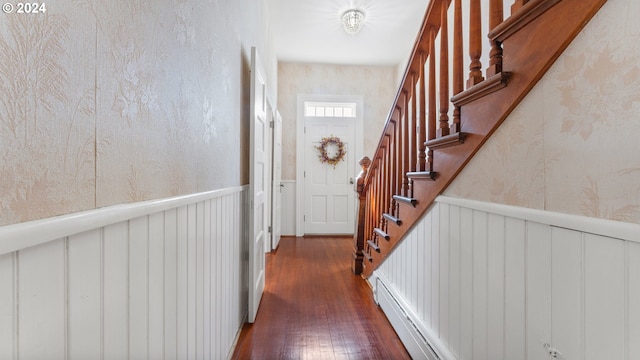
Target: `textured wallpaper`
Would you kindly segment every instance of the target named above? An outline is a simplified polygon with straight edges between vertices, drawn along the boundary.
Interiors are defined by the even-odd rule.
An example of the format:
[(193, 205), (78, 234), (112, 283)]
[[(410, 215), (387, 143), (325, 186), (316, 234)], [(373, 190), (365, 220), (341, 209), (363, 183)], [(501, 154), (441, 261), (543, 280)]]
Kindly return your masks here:
[[(397, 67), (354, 66), (319, 64), (280, 63), (278, 67), (278, 107), (283, 119), (283, 149), (296, 149), (296, 132), (297, 98), (298, 94), (325, 95), (356, 95), (363, 96), (364, 106), (364, 152), (366, 156), (372, 157), (380, 139), (383, 127), (398, 89), (397, 82)], [(283, 151), (282, 176), (283, 180), (296, 180), (296, 151), (288, 151)]]
[[(270, 78), (276, 78), (276, 61), (271, 52), (265, 12), (260, 1), (114, 0), (106, 1), (71, 0), (47, 2), (46, 14), (0, 13), (0, 189), (0, 226), (121, 203), (140, 201), (240, 185), (248, 182), (248, 90), (251, 46), (258, 46)], [(272, 83), (269, 91), (274, 95), (278, 83)]]
[(640, 2), (633, 0), (617, 0), (608, 2), (532, 91), (471, 161), (445, 193), (452, 196), (628, 222), (640, 223), (640, 156), (637, 136), (640, 132), (640, 44), (640, 23), (636, 20), (640, 10)]

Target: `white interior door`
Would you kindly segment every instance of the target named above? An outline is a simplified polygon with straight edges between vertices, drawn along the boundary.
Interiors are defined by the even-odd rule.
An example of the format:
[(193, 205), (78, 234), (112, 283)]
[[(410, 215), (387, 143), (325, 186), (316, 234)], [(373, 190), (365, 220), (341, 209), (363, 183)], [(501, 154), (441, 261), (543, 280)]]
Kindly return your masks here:
[(271, 237), (271, 250), (275, 250), (279, 243), (282, 232), (281, 220), (282, 212), (282, 189), (283, 187), (281, 178), (282, 168), (282, 118), (279, 112), (276, 111), (274, 118), (273, 132), (273, 136), (272, 187), (272, 210), (271, 214), (272, 218), (271, 224), (272, 228)]
[[(305, 168), (304, 172), (305, 190), (305, 205), (304, 224), (305, 234), (353, 234), (355, 225), (355, 199), (353, 185), (353, 181), (355, 165), (355, 118), (341, 117), (305, 117)], [(345, 147), (346, 153), (343, 160), (334, 165), (321, 162), (319, 157), (320, 151), (316, 148), (321, 144), (322, 138), (331, 136), (338, 137)], [(328, 149), (329, 153), (336, 149)]]
[(253, 47), (251, 57), (251, 82), (250, 99), (251, 103), (250, 116), (250, 215), (249, 278), (249, 298), (248, 321), (252, 324), (255, 320), (265, 284), (265, 242), (267, 237), (268, 183), (268, 165), (269, 161), (268, 140), (269, 127), (267, 113), (266, 87), (264, 73), (260, 64), (256, 48)]

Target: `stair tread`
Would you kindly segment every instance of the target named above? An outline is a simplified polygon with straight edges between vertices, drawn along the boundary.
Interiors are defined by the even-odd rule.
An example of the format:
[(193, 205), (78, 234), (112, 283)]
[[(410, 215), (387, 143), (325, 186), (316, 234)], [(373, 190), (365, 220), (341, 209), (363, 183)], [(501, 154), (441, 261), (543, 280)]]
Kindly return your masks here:
[(380, 253), (380, 248), (375, 242), (371, 240), (367, 240), (367, 243), (371, 249), (372, 247), (376, 252)]
[(386, 232), (379, 228), (375, 228), (374, 231), (378, 235), (386, 240), (390, 240), (390, 237)]
[(419, 171), (415, 172), (408, 172), (406, 176), (412, 179), (422, 179), (435, 180), (437, 175), (437, 172), (433, 171)]
[(464, 143), (464, 139), (465, 135), (463, 132), (458, 132), (453, 134), (441, 137), (425, 142), (425, 145), (431, 150), (435, 150), (457, 145)]
[(363, 254), (364, 258), (368, 260), (369, 262), (373, 262), (373, 258), (372, 257), (368, 252), (364, 252)]
[(393, 198), (394, 200), (412, 205), (414, 207), (415, 207), (417, 203), (417, 199), (398, 195), (394, 195)]
[(394, 223), (399, 226), (402, 224), (402, 221), (398, 218), (390, 214), (386, 213), (384, 213), (383, 216), (384, 218), (393, 223)]

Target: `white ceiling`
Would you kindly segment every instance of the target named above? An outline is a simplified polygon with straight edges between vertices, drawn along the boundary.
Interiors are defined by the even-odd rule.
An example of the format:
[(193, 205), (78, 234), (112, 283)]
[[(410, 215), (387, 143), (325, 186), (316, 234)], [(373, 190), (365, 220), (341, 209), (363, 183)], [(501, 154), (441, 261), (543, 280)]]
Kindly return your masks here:
[[(411, 51), (422, 22), (429, 0), (267, 0), (276, 53), (279, 61), (290, 62), (394, 66), (406, 61)], [(353, 8), (359, 9), (365, 13), (365, 22), (359, 33), (349, 36), (343, 29), (340, 21), (342, 13)]]

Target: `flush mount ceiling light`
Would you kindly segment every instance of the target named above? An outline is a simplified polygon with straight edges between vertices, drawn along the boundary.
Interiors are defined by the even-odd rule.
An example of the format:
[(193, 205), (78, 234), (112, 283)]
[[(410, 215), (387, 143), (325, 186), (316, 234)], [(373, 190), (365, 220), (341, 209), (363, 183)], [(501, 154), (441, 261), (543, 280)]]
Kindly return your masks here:
[(357, 33), (360, 29), (364, 20), (365, 16), (363, 12), (354, 8), (343, 13), (342, 17), (342, 21), (344, 29), (348, 34), (353, 35)]

